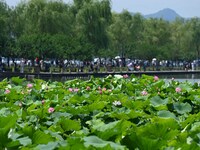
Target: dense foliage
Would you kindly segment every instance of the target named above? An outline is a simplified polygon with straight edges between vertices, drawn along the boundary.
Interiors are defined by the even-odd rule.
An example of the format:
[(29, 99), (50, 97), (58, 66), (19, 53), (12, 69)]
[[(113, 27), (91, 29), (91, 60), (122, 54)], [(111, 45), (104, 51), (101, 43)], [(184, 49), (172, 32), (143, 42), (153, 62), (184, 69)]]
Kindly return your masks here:
[(200, 119), (199, 105), (200, 103), (199, 86), (197, 83), (193, 84), (187, 82), (180, 82), (173, 80), (167, 81), (160, 79), (156, 76), (155, 77), (143, 75), (141, 78), (116, 75), (103, 78), (92, 78), (86, 81), (82, 81), (78, 79), (67, 81), (63, 83), (59, 82), (53, 82), (36, 79), (31, 82), (26, 80), (15, 77), (9, 80), (6, 79), (0, 82), (0, 149), (15, 150), (13, 149), (32, 150), (47, 150), (60, 149), (58, 150), (97, 149), (117, 150), (132, 149), (148, 150), (155, 149), (169, 150), (180, 149), (199, 149), (200, 139), (199, 131)]
[(151, 59), (155, 57), (159, 59), (188, 60), (199, 58), (200, 52), (200, 18), (180, 19), (170, 22), (160, 19), (146, 19), (140, 14), (132, 14), (125, 10), (120, 13), (111, 12), (111, 8), (112, 4), (110, 0), (75, 0), (71, 3), (67, 4), (62, 2), (62, 0), (36, 0), (22, 1), (15, 7), (10, 8), (3, 0), (0, 0), (0, 55), (13, 58), (18, 57), (25, 57), (28, 59), (33, 59), (37, 57), (44, 59), (48, 58), (65, 59), (69, 59), (90, 60), (94, 57), (112, 57), (119, 55), (123, 57), (142, 59)]

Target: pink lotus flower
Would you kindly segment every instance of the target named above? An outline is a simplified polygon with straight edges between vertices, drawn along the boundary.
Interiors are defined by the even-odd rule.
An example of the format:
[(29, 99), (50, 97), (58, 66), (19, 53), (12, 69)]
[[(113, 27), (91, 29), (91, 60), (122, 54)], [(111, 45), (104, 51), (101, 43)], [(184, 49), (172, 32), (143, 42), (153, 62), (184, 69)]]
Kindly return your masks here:
[(69, 88), (69, 91), (72, 92), (73, 92), (73, 88)]
[(42, 105), (44, 105), (45, 101), (46, 100), (42, 100)]
[(75, 87), (74, 92), (78, 92), (79, 90), (80, 89), (76, 88)]
[(142, 96), (146, 96), (148, 93), (148, 92), (144, 90), (141, 92)]
[(5, 92), (5, 94), (9, 94), (10, 92), (10, 90), (6, 89)]
[(29, 88), (32, 88), (33, 86), (33, 85), (29, 83), (30, 84), (27, 84), (28, 89)]
[(88, 85), (86, 88), (86, 90), (90, 90), (91, 89)]
[(48, 110), (49, 113), (53, 113), (54, 112), (54, 108), (52, 107), (51, 106)]
[(99, 90), (99, 94), (102, 94), (102, 90)]
[(126, 74), (122, 76), (124, 77), (122, 78), (126, 78), (130, 77)]
[(106, 88), (103, 88), (102, 91), (106, 91)]
[(179, 87), (178, 87), (174, 90), (178, 93), (179, 93), (183, 90)]
[(159, 77), (158, 76), (154, 76), (154, 81), (158, 81), (159, 79)]

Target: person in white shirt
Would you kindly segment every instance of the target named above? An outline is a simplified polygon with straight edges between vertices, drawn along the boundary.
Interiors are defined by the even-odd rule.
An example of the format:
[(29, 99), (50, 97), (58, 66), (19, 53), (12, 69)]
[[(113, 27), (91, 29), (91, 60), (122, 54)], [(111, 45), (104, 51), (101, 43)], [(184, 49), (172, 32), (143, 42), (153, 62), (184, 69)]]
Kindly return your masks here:
[(20, 73), (24, 73), (24, 70), (25, 60), (22, 58), (20, 62)]

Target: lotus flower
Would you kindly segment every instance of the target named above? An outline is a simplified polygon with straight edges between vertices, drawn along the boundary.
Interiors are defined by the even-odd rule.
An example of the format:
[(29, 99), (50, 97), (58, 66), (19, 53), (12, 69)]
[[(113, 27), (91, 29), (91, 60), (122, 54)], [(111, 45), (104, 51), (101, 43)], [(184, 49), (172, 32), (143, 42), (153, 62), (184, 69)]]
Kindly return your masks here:
[(102, 90), (99, 90), (99, 94), (102, 94)]
[(80, 89), (76, 88), (75, 87), (74, 92), (78, 92), (79, 90)]
[(157, 81), (159, 80), (159, 77), (158, 76), (154, 76), (154, 80)]
[(113, 104), (115, 106), (120, 106), (121, 104), (121, 102), (119, 101), (114, 101)]
[(124, 77), (122, 78), (126, 78), (130, 77), (126, 74), (122, 76)]
[(91, 89), (88, 85), (86, 88), (86, 90), (90, 90)]
[(148, 92), (144, 90), (140, 93), (144, 96), (145, 96), (149, 93)]
[(46, 100), (42, 100), (42, 104), (44, 105), (45, 101)]
[(72, 92), (73, 92), (73, 88), (69, 88), (69, 91)]
[(31, 83), (27, 84), (28, 89), (29, 88), (32, 88), (33, 86), (33, 84), (29, 84)]
[(112, 89), (108, 89), (108, 92), (112, 92)]
[(10, 90), (6, 89), (5, 92), (5, 94), (9, 94), (10, 92)]
[(103, 88), (102, 91), (106, 91), (106, 88)]
[(54, 108), (52, 107), (51, 106), (48, 110), (49, 113), (53, 113), (54, 112)]
[(174, 90), (178, 93), (179, 93), (183, 90), (179, 87), (178, 87)]
[(19, 107), (22, 107), (22, 102), (19, 102), (18, 106), (19, 104)]

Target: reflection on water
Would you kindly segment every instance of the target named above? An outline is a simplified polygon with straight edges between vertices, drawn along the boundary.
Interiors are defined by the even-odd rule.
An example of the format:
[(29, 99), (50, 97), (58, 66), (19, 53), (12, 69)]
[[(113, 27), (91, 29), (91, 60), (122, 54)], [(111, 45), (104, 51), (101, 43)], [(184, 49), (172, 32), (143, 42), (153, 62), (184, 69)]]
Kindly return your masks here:
[(171, 79), (173, 78), (180, 79), (200, 79), (200, 74), (167, 74), (165, 75), (159, 75), (159, 77), (165, 79), (163, 78), (167, 79)]
[[(200, 83), (200, 79), (174, 79), (175, 81), (184, 82), (188, 81), (189, 82), (193, 84), (196, 83)], [(166, 81), (170, 81), (172, 79), (165, 79)]]
[(172, 79), (177, 80), (175, 81), (183, 82), (187, 81), (193, 83), (197, 82), (198, 84), (200, 81), (200, 74), (180, 74), (176, 75), (178, 74), (174, 75), (175, 74), (171, 75), (160, 75), (159, 78), (163, 79), (167, 79), (165, 80), (170, 81)]

